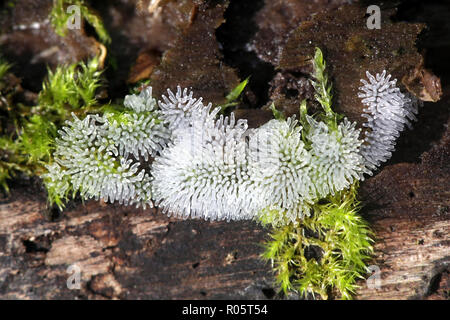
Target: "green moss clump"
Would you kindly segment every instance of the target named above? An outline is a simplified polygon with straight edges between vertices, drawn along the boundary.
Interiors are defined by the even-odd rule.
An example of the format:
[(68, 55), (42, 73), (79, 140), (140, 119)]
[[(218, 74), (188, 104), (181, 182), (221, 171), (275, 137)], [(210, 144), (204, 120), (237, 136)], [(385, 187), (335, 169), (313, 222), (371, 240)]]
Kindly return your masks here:
[(32, 170), (25, 164), (25, 159), (19, 155), (18, 144), (14, 140), (9, 137), (5, 136), (0, 136), (0, 191), (4, 190), (9, 193), (9, 189), (7, 181), (15, 176), (15, 173), (19, 171), (24, 172), (28, 174), (32, 174)]
[[(258, 219), (263, 225), (272, 226), (271, 239), (264, 244), (265, 250), (262, 257), (272, 263), (281, 292), (286, 295), (290, 292), (296, 292), (303, 296), (319, 294), (324, 300), (328, 298), (333, 291), (337, 292), (343, 299), (351, 299), (357, 287), (356, 281), (363, 278), (368, 271), (366, 264), (373, 250), (372, 245), (371, 232), (367, 224), (358, 214), (360, 206), (357, 196), (358, 183), (357, 181), (349, 188), (310, 203), (305, 204), (310, 214), (298, 219), (293, 223), (286, 218), (284, 223), (280, 223), (280, 217), (284, 217), (284, 213), (276, 210), (264, 210)], [(317, 47), (312, 62), (314, 70), (312, 83), (316, 91), (315, 98), (322, 106), (323, 112), (315, 116), (325, 123), (329, 130), (338, 130), (338, 123), (343, 117), (332, 110), (332, 88), (325, 69), (326, 65), (321, 50)], [(303, 132), (308, 132), (310, 128), (307, 112), (307, 104), (305, 99), (300, 106), (300, 122), (303, 127)], [(307, 148), (311, 147), (305, 133), (302, 138)], [(276, 118), (282, 117), (273, 105), (272, 110)]]
[(287, 295), (290, 291), (298, 293), (303, 296), (319, 294), (322, 299), (327, 299), (333, 290), (337, 291), (343, 299), (351, 299), (357, 287), (356, 281), (363, 278), (369, 271), (366, 266), (366, 262), (373, 251), (371, 236), (371, 232), (366, 222), (358, 215), (359, 203), (356, 198), (357, 185), (353, 185), (352, 189), (341, 192), (314, 205), (314, 212), (309, 216), (298, 222), (297, 227), (291, 224), (273, 229), (270, 235), (272, 239), (265, 243), (265, 250), (262, 256), (273, 264), (277, 282), (280, 286), (280, 290)]
[[(54, 140), (57, 135), (57, 130), (63, 125), (64, 121), (70, 118), (72, 113), (83, 116), (90, 112), (99, 112), (103, 106), (98, 104), (96, 97), (97, 89), (101, 86), (102, 80), (97, 56), (86, 63), (82, 62), (57, 67), (54, 71), (48, 70), (48, 75), (38, 96), (38, 106), (24, 106), (20, 104), (15, 105), (11, 96), (14, 92), (8, 93), (6, 97), (0, 92), (2, 114), (5, 119), (13, 124), (12, 128), (0, 127), (0, 186), (8, 192), (7, 180), (14, 176), (19, 171), (29, 174), (40, 175), (46, 171), (45, 166), (52, 162), (52, 155), (54, 148)], [(9, 69), (9, 64), (0, 61), (0, 72), (4, 74), (0, 78), (0, 89), (5, 87), (2, 83), (2, 79)]]
[(90, 10), (83, 0), (54, 0), (53, 6), (50, 15), (50, 21), (54, 29), (57, 34), (63, 37), (66, 35), (68, 30), (67, 27), (69, 19), (73, 18), (71, 13), (67, 13), (67, 7), (74, 5), (78, 7), (80, 11), (81, 18), (85, 19), (95, 30), (99, 38), (103, 43), (108, 44), (112, 41), (107, 31), (102, 22), (101, 18)]
[(0, 57), (0, 82), (6, 74), (10, 69), (11, 68), (11, 64), (10, 64), (6, 61)]
[(7, 180), (13, 177), (15, 172), (18, 170), (25, 169), (20, 165), (20, 161), (17, 158), (18, 147), (11, 137), (12, 133), (7, 133), (7, 128), (8, 122), (17, 123), (16, 119), (13, 116), (13, 110), (11, 106), (11, 90), (5, 78), (12, 66), (7, 61), (0, 57), (0, 189), (9, 191)]
[(95, 105), (97, 102), (95, 98), (96, 90), (101, 86), (101, 71), (99, 71), (98, 57), (91, 59), (88, 63), (79, 62), (66, 66), (59, 66), (53, 73), (49, 68), (48, 73), (48, 79), (43, 84), (43, 88), (39, 95), (38, 102), (39, 106), (39, 110), (47, 114), (53, 113), (62, 119), (67, 119), (71, 113), (80, 109), (87, 109)]
[(38, 99), (38, 106), (33, 108), (33, 115), (27, 119), (23, 125), (18, 140), (20, 153), (29, 157), (27, 163), (30, 164), (38, 165), (37, 175), (43, 171), (42, 166), (50, 162), (53, 148), (53, 143), (57, 133), (57, 129), (62, 126), (63, 122), (71, 117), (72, 113), (84, 115), (90, 111), (100, 108), (95, 97), (96, 91), (101, 84), (101, 72), (98, 68), (98, 59), (94, 58), (86, 63), (82, 62), (76, 63), (66, 66), (58, 66), (53, 73), (49, 68), (47, 80), (43, 84), (43, 88), (39, 94)]

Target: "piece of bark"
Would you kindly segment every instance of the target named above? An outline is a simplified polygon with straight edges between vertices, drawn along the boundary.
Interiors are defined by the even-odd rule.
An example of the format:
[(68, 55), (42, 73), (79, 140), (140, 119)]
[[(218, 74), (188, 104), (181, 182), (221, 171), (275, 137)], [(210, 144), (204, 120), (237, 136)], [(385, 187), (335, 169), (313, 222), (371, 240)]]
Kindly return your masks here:
[(251, 42), (252, 48), (257, 54), (259, 58), (276, 66), (278, 65), (282, 52), (282, 50), (291, 32), (297, 28), (301, 22), (310, 20), (312, 16), (319, 12), (336, 8), (349, 2), (346, 0), (318, 0), (314, 1), (306, 0), (275, 0), (273, 1), (265, 1), (264, 7), (257, 13), (254, 19), (259, 30), (255, 35)]
[[(141, 210), (121, 206), (107, 205), (93, 201), (78, 205), (53, 222), (46, 221), (42, 213), (45, 208), (45, 198), (32, 187), (14, 188), (10, 199), (4, 199), (0, 205), (0, 299), (133, 299), (240, 299), (273, 298), (276, 292), (270, 267), (259, 258), (267, 231), (253, 222), (213, 222), (194, 220), (180, 220), (167, 217), (157, 210)], [(365, 281), (359, 281), (358, 299), (402, 299), (421, 298), (443, 299), (450, 288), (447, 278), (450, 260), (450, 191), (445, 186), (449, 181), (450, 130), (447, 126), (443, 136), (434, 147), (423, 155), (421, 163), (403, 163), (387, 166), (376, 176), (362, 183), (361, 191), (364, 207), (362, 213), (369, 221), (376, 234), (375, 255), (370, 264), (380, 268), (381, 284), (380, 289), (369, 289)], [(71, 275), (66, 268), (76, 264), (80, 269), (81, 289), (68, 289), (67, 282)], [(440, 102), (438, 112), (444, 112), (449, 100)]]
[(215, 35), (215, 31), (224, 21), (223, 15), (228, 5), (228, 1), (218, 1), (216, 2), (206, 2), (198, 6), (191, 24), (177, 40), (174, 47), (165, 52), (160, 65), (154, 70), (150, 79), (155, 97), (167, 93), (167, 88), (176, 91), (178, 85), (184, 88), (191, 88), (197, 97), (202, 97), (205, 103), (211, 102), (216, 105), (223, 104), (228, 93), (239, 84), (240, 80), (235, 71), (223, 63), (221, 53)]
[(380, 288), (364, 286), (358, 293), (358, 299), (420, 299), (431, 295), (434, 291), (441, 290), (442, 296), (435, 295), (434, 299), (440, 298), (445, 299), (444, 291), (449, 289), (449, 283), (442, 283), (442, 288), (435, 288), (437, 280), (450, 270), (450, 191), (448, 184), (450, 177), (450, 140), (449, 119), (446, 132), (438, 145), (428, 152), (423, 154), (421, 163), (416, 164), (408, 163), (402, 163), (385, 167), (382, 172), (362, 185), (363, 204), (366, 208), (366, 216), (376, 234), (375, 253), (376, 259), (371, 264), (379, 268), (379, 273), (371, 277), (380, 276)]
[[(135, 71), (141, 71), (142, 61), (139, 56), (151, 53), (152, 58), (150, 63), (151, 67), (148, 73), (139, 74), (147, 79), (162, 56), (168, 49), (172, 48), (177, 38), (191, 24), (199, 0), (166, 0), (158, 2), (147, 0), (126, 0), (122, 1), (94, 1), (90, 3), (99, 12), (103, 20), (105, 27), (110, 33), (112, 41), (109, 47), (114, 63), (104, 72), (108, 79), (109, 92), (112, 98), (121, 98), (130, 91), (126, 84), (127, 78), (131, 83), (137, 80)], [(152, 7), (153, 3), (158, 5)]]
[[(412, 94), (425, 101), (436, 101), (440, 99), (442, 92), (439, 79), (424, 69), (423, 57), (418, 52), (416, 48), (416, 38), (426, 25), (420, 23), (392, 22), (389, 17), (395, 14), (393, 10), (381, 11), (381, 29), (368, 29), (366, 25), (367, 19), (366, 8), (356, 4), (341, 6), (335, 10), (319, 13), (310, 20), (302, 23), (291, 35), (283, 50), (279, 66), (282, 71), (301, 77), (311, 69), (311, 60), (314, 55), (315, 47), (319, 47), (323, 51), (329, 77), (333, 85), (334, 101), (333, 109), (361, 125), (366, 120), (361, 116), (364, 107), (357, 95), (358, 89), (361, 85), (360, 79), (366, 79), (366, 70), (373, 74), (380, 73), (386, 70), (393, 78), (398, 79), (398, 84), (403, 91), (409, 89)], [(278, 100), (274, 101), (276, 105), (284, 103), (281, 96)], [(306, 97), (300, 95), (297, 99), (297, 105)]]
[(140, 53), (135, 63), (130, 70), (130, 74), (127, 81), (129, 83), (136, 83), (141, 80), (149, 79), (150, 75), (152, 74), (153, 70), (160, 62), (160, 53), (153, 51), (148, 51), (150, 52), (145, 51)]

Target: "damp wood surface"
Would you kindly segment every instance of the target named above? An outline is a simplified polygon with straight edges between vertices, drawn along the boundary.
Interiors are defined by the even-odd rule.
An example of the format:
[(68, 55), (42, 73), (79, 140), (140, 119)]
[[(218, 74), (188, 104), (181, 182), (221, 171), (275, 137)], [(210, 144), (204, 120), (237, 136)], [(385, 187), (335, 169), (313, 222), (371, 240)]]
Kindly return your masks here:
[[(313, 92), (308, 80), (309, 65), (305, 62), (312, 51), (309, 41), (314, 41), (323, 48), (335, 88), (339, 111), (358, 122), (362, 106), (356, 95), (359, 80), (367, 66), (392, 69), (402, 87), (427, 100), (421, 109), (412, 130), (405, 130), (397, 142), (397, 149), (390, 161), (361, 184), (362, 215), (369, 221), (376, 237), (374, 258), (369, 263), (375, 271), (371, 279), (380, 277), (380, 288), (369, 288), (366, 281), (361, 281), (355, 299), (449, 299), (450, 285), (450, 163), (450, 90), (449, 33), (450, 9), (438, 1), (431, 1), (425, 6), (418, 1), (416, 6), (400, 6), (398, 14), (388, 10), (383, 25), (390, 33), (369, 34), (364, 28), (362, 8), (339, 9), (346, 1), (290, 1), (210, 1), (206, 4), (201, 0), (161, 1), (164, 10), (149, 11), (149, 1), (125, 1), (95, 5), (111, 33), (112, 43), (108, 48), (121, 68), (105, 70), (110, 97), (117, 98), (127, 93), (126, 85), (149, 77), (160, 86), (154, 90), (164, 94), (164, 88), (181, 84), (200, 91), (206, 102), (222, 103), (225, 96), (239, 81), (251, 75), (249, 88), (244, 92), (243, 105), (236, 110), (237, 117), (247, 118), (251, 127), (257, 127), (272, 118), (267, 108), (273, 102), (286, 114), (296, 114), (300, 100), (306, 99), (313, 104)], [(22, 177), (11, 184), (11, 194), (0, 197), (0, 299), (278, 299), (271, 267), (259, 258), (268, 231), (252, 221), (215, 222), (169, 218), (158, 209), (139, 209), (90, 201), (71, 201), (63, 214), (48, 212), (44, 192), (38, 178), (26, 179)], [(30, 14), (23, 1), (17, 1), (17, 13), (0, 24), (29, 26), (33, 22), (39, 21), (43, 26), (32, 33), (19, 29), (0, 35), (0, 42), (6, 57), (17, 62), (13, 70), (28, 95), (37, 94), (48, 65), (53, 67), (60, 63), (77, 61), (101, 50), (97, 41), (81, 31), (67, 38), (57, 37), (45, 20), (48, 1), (39, 0), (39, 9)], [(81, 270), (81, 288), (69, 289), (67, 282), (72, 275), (70, 265)], [(424, 28), (420, 51), (415, 47), (419, 31), (425, 27)], [(440, 77), (443, 89), (432, 86), (435, 75)], [(349, 28), (338, 28), (344, 18)], [(330, 31), (334, 32), (330, 39), (323, 35)], [(131, 15), (137, 5), (140, 14)], [(328, 8), (335, 13), (321, 13)], [(371, 50), (378, 47), (378, 55)]]

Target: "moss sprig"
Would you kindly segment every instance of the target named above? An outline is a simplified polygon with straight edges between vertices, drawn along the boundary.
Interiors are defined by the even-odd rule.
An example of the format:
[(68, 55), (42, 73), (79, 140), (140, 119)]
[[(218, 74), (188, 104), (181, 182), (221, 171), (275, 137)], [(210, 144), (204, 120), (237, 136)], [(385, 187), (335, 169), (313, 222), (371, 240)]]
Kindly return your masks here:
[(273, 229), (270, 235), (270, 240), (265, 243), (264, 250), (262, 257), (272, 263), (281, 292), (287, 295), (291, 292), (296, 292), (304, 297), (319, 295), (323, 299), (328, 299), (333, 292), (337, 293), (343, 299), (351, 299), (357, 288), (356, 280), (364, 278), (368, 271), (366, 264), (373, 250), (371, 236), (372, 234), (367, 224), (358, 214), (359, 202), (356, 198), (357, 183), (349, 189), (329, 197), (314, 205), (314, 213), (301, 220), (297, 226), (291, 224)]
[(240, 99), (242, 93), (246, 87), (249, 81), (250, 77), (247, 77), (246, 79), (241, 82), (226, 95), (225, 99), (225, 103), (219, 106), (221, 109), (222, 114), (227, 108), (235, 106), (239, 104), (239, 97)]
[[(366, 264), (373, 250), (372, 245), (371, 232), (367, 224), (358, 214), (360, 204), (357, 198), (358, 180), (366, 170), (364, 160), (358, 151), (362, 142), (359, 138), (360, 132), (355, 125), (332, 110), (332, 86), (329, 82), (324, 58), (321, 50), (317, 47), (312, 61), (314, 70), (312, 84), (316, 91), (315, 98), (322, 106), (323, 112), (313, 115), (308, 115), (306, 99), (301, 104), (299, 121), (302, 126), (302, 140), (305, 148), (311, 155), (309, 162), (313, 168), (310, 173), (316, 192), (309, 200), (298, 203), (299, 211), (306, 213), (292, 220), (294, 216), (282, 208), (271, 207), (263, 210), (258, 219), (263, 225), (272, 227), (270, 238), (264, 245), (265, 249), (262, 257), (272, 264), (280, 290), (285, 296), (294, 291), (304, 297), (319, 295), (323, 299), (328, 299), (333, 292), (338, 294), (343, 299), (351, 299), (357, 287), (356, 282), (368, 272)], [(276, 108), (272, 106), (275, 118), (277, 118)]]
[(312, 60), (313, 68), (313, 78), (311, 82), (315, 90), (315, 98), (320, 104), (325, 112), (324, 116), (319, 115), (320, 119), (325, 121), (330, 129), (336, 128), (338, 121), (342, 119), (342, 116), (336, 113), (332, 109), (332, 102), (333, 98), (332, 89), (332, 85), (329, 81), (328, 74), (326, 70), (326, 63), (323, 57), (323, 54), (320, 48), (316, 47), (314, 56)]
[(32, 108), (32, 115), (28, 117), (24, 122), (17, 140), (19, 145), (19, 152), (24, 155), (28, 156), (27, 164), (33, 164), (37, 165), (37, 175), (45, 172), (43, 166), (51, 161), (54, 148), (54, 141), (57, 135), (57, 129), (61, 127), (64, 122), (71, 117), (72, 112), (83, 116), (89, 112), (100, 108), (95, 97), (97, 90), (101, 84), (101, 71), (98, 67), (98, 58), (96, 57), (86, 63), (80, 62), (65, 66), (58, 66), (54, 71), (48, 70), (48, 78), (44, 81), (42, 89), (38, 97), (38, 105)]
[(12, 65), (1, 57), (0, 58), (0, 82), (6, 74), (10, 69)]
[(55, 113), (64, 120), (68, 118), (72, 112), (78, 113), (78, 109), (87, 109), (98, 103), (95, 96), (97, 90), (101, 85), (101, 76), (102, 72), (99, 68), (98, 56), (86, 62), (81, 62), (63, 66), (59, 66), (53, 71), (48, 69), (48, 78), (44, 81), (43, 86), (38, 98), (38, 111), (46, 113)]
[(9, 188), (7, 181), (14, 177), (17, 172), (23, 172), (30, 175), (34, 173), (31, 167), (25, 164), (25, 160), (20, 154), (18, 148), (18, 144), (11, 138), (5, 135), (6, 136), (0, 136), (0, 191), (5, 190), (8, 194)]

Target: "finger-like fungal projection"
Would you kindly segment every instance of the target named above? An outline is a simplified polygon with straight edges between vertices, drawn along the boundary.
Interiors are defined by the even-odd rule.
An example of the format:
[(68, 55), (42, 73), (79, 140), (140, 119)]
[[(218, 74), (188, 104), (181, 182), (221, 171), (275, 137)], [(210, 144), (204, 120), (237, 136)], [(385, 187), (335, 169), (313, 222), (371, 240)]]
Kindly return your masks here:
[(366, 73), (368, 80), (360, 79), (363, 84), (359, 89), (358, 97), (362, 99), (362, 102), (366, 107), (363, 115), (368, 121), (363, 125), (368, 128), (365, 135), (365, 143), (361, 147), (361, 152), (366, 161), (366, 165), (368, 169), (373, 171), (383, 162), (389, 160), (395, 148), (395, 141), (404, 129), (405, 125), (411, 127), (411, 121), (416, 120), (415, 114), (418, 112), (419, 101), (412, 96), (403, 94), (396, 85), (397, 79), (391, 80), (391, 76), (385, 70), (380, 74), (378, 73), (374, 76), (367, 71)]

